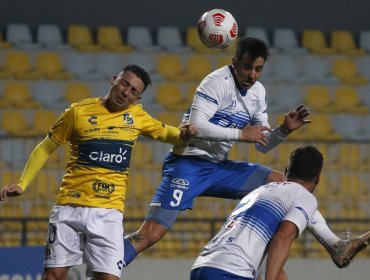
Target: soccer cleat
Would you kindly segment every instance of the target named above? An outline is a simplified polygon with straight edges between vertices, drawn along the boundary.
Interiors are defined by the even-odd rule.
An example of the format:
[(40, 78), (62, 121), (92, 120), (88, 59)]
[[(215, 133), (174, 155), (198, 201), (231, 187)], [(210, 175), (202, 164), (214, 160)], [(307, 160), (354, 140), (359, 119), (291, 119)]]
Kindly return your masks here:
[(370, 241), (370, 231), (358, 237), (353, 238), (349, 238), (349, 233), (347, 232), (347, 239), (342, 239), (338, 241), (334, 248), (331, 250), (330, 254), (333, 261), (338, 268), (342, 268), (348, 266), (353, 259), (357, 253), (366, 248)]

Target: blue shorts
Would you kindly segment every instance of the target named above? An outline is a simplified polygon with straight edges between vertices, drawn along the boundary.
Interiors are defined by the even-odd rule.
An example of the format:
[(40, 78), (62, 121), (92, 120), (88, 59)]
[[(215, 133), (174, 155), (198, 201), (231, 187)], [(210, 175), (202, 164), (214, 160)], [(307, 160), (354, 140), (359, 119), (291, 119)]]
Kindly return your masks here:
[(152, 200), (151, 206), (161, 206), (162, 208), (174, 210), (183, 210), (192, 208), (194, 198), (200, 196), (216, 197), (234, 199), (240, 199), (244, 196), (258, 187), (267, 183), (268, 176), (272, 171), (270, 168), (260, 165), (252, 163), (239, 161), (231, 161), (229, 160), (216, 163), (194, 156), (181, 156), (170, 153), (166, 158), (163, 165), (162, 180)]
[(190, 280), (216, 280), (214, 279), (221, 280), (253, 280), (253, 278), (244, 277), (236, 275), (220, 269), (209, 267), (201, 267), (194, 269), (191, 271)]

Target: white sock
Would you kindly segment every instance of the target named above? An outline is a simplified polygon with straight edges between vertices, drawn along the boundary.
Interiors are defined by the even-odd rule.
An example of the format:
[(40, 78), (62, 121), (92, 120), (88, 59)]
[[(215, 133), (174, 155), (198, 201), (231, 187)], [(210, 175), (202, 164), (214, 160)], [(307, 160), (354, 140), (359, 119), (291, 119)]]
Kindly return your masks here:
[(316, 239), (329, 251), (330, 251), (335, 248), (335, 245), (340, 239), (337, 235), (332, 232), (328, 226), (324, 218), (318, 210), (317, 210), (314, 215), (312, 219), (309, 223), (307, 227), (308, 231), (312, 234), (313, 234)]

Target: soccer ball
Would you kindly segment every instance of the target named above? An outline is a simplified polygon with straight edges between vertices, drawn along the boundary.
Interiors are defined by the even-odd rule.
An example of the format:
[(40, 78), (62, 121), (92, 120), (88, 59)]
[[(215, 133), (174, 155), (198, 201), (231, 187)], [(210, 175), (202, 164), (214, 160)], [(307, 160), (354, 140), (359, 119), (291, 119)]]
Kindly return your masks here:
[(198, 21), (197, 26), (198, 34), (201, 41), (204, 45), (210, 48), (214, 48), (221, 49), (225, 48), (231, 44), (237, 37), (238, 31), (238, 27), (237, 23), (232, 14), (222, 9), (214, 9), (204, 13)]

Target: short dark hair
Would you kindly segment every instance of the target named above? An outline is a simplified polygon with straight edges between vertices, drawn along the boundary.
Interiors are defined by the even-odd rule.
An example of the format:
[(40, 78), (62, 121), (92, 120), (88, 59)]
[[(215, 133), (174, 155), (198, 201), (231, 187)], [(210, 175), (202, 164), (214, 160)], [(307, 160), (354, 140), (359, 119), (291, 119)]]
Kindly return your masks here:
[(139, 78), (141, 79), (144, 84), (144, 90), (146, 89), (149, 84), (151, 84), (151, 79), (149, 74), (141, 67), (137, 65), (133, 64), (130, 64), (128, 65), (121, 71), (125, 72), (129, 71), (133, 73)]
[(291, 178), (300, 179), (306, 181), (312, 181), (320, 175), (323, 165), (323, 156), (321, 152), (315, 147), (311, 145), (308, 145), (299, 147), (293, 151), (290, 155), (289, 162), (288, 161), (287, 171), (286, 175), (288, 179)]
[(235, 56), (237, 59), (241, 60), (245, 54), (247, 54), (249, 58), (253, 61), (257, 59), (258, 57), (262, 57), (265, 61), (267, 60), (270, 54), (267, 46), (265, 42), (257, 38), (245, 37), (239, 37), (238, 40), (236, 49)]

